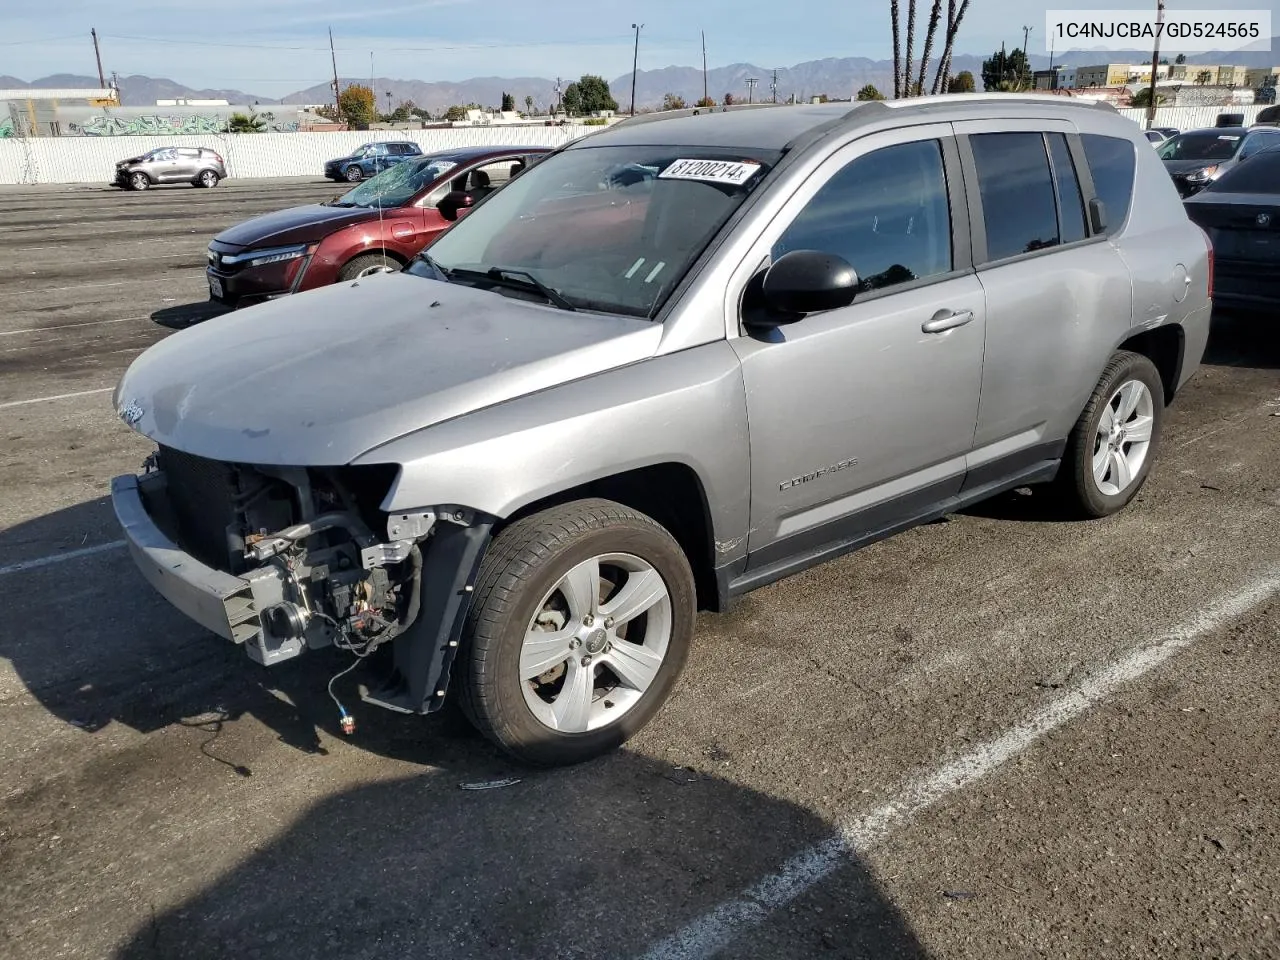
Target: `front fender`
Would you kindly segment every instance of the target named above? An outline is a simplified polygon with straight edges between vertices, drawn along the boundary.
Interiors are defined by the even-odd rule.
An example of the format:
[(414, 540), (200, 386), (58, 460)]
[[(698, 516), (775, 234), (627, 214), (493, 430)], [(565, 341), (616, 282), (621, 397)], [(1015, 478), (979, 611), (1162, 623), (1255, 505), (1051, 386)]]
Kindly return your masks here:
[(461, 505), (503, 519), (530, 504), (599, 479), (657, 464), (680, 463), (694, 470), (706, 493), (718, 565), (732, 561), (744, 552), (749, 519), (750, 464), (745, 392), (736, 354), (723, 340), (579, 380), (441, 423), (382, 445), (354, 460), (355, 464), (398, 464), (401, 471), (381, 507), (388, 512), (411, 512), (439, 505)]

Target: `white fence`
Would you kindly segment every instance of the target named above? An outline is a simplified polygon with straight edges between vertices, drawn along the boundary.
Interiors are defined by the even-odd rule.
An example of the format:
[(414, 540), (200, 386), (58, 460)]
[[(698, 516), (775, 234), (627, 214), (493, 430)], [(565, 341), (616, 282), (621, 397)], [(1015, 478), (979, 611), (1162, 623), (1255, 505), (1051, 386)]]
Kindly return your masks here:
[[(1250, 105), (1244, 106), (1157, 107), (1155, 126), (1170, 127), (1185, 130), (1214, 126), (1220, 114), (1243, 114), (1245, 126), (1254, 122), (1258, 114), (1267, 105)], [(1119, 111), (1123, 116), (1145, 126), (1146, 108), (1126, 108)]]
[[(210, 147), (220, 153), (227, 163), (229, 176), (236, 178), (259, 178), (321, 175), (324, 161), (344, 155), (367, 141), (412, 139), (426, 152), (478, 145), (556, 146), (599, 129), (572, 125), (561, 127), (531, 126), (465, 127), (411, 131), (233, 134), (184, 136), (61, 137), (0, 140), (0, 184), (106, 183), (114, 176), (114, 162), (165, 145)], [(1243, 113), (1246, 124), (1252, 123), (1263, 106), (1234, 107), (1166, 107), (1157, 109), (1156, 125), (1186, 129), (1213, 126), (1220, 113)], [(1145, 122), (1145, 109), (1124, 109), (1119, 112), (1138, 123)]]
[(114, 176), (115, 162), (164, 146), (209, 147), (225, 158), (230, 178), (321, 176), (324, 161), (345, 155), (362, 144), (378, 140), (413, 140), (427, 153), (462, 147), (490, 145), (535, 146), (558, 146), (598, 128), (569, 125), (564, 127), (532, 126), (463, 127), (404, 131), (382, 130), (359, 132), (234, 134), (177, 136), (63, 137), (0, 140), (0, 184), (108, 183)]

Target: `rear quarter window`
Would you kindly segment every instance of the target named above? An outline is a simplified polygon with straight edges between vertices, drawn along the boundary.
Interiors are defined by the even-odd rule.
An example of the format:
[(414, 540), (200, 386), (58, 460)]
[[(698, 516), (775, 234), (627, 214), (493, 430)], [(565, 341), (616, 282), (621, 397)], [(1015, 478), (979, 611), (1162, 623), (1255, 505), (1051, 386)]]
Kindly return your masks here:
[(1104, 204), (1107, 224), (1107, 235), (1112, 236), (1119, 232), (1126, 223), (1130, 208), (1134, 186), (1136, 156), (1133, 142), (1126, 139), (1096, 134), (1083, 134), (1081, 137), (1096, 194)]

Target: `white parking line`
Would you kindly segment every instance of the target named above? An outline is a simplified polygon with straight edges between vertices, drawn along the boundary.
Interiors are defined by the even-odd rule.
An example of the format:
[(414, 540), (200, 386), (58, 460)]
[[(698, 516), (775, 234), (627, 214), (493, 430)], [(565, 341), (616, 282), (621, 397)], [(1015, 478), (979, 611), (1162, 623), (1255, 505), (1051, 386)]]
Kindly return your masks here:
[(1280, 591), (1280, 569), (1274, 569), (1253, 580), (1237, 592), (1221, 598), (1194, 617), (1057, 696), (1017, 726), (934, 770), (923, 772), (907, 782), (892, 799), (868, 813), (842, 822), (835, 836), (792, 857), (777, 871), (657, 944), (644, 955), (645, 960), (671, 960), (711, 957), (751, 926), (766, 920), (768, 912), (790, 903), (848, 862), (849, 854), (867, 850), (937, 802), (997, 770), (1049, 734), (1082, 715), (1122, 687), (1149, 673), (1201, 638), (1262, 604)]
[[(187, 258), (196, 261), (203, 261), (207, 259), (202, 249), (186, 253), (144, 256), (124, 258), (118, 258), (84, 261), (76, 261), (77, 267), (101, 264), (141, 261), (153, 261), (161, 259)], [(24, 272), (21, 278), (25, 279), (38, 274), (38, 271)]]
[(116, 388), (113, 387), (95, 389), (23, 400), (0, 403), (0, 409), (3, 409), (32, 404), (93, 395), (111, 392)]
[(56, 325), (48, 327), (29, 328), (7, 331), (0, 331), (0, 337), (24, 334), (56, 332), (60, 330), (94, 325), (113, 324), (148, 319), (144, 316), (80, 322)]
[(115, 550), (125, 546), (125, 541), (119, 540), (98, 545), (0, 567), (0, 576), (32, 570), (71, 560), (82, 558)]
[(121, 286), (128, 285), (132, 286), (143, 283), (175, 283), (174, 278), (153, 278), (145, 279), (81, 284), (49, 288), (45, 288), (43, 292), (63, 292), (73, 290)]

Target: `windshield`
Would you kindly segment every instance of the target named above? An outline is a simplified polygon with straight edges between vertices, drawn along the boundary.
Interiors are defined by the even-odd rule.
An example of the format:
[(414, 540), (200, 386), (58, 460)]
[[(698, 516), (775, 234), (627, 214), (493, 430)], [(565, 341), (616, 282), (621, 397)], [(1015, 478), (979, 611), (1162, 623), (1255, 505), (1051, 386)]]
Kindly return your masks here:
[(432, 157), (400, 163), (365, 181), (341, 197), (334, 205), (386, 209), (402, 206), (408, 203), (414, 195), (437, 180), (457, 165), (455, 161), (441, 157)]
[[(529, 168), (444, 232), (426, 251), (431, 261), (458, 282), (500, 267), (505, 272), (518, 271), (550, 289), (574, 307), (648, 317), (653, 315), (723, 225), (765, 175), (778, 154), (766, 151), (742, 153), (721, 148), (648, 146), (604, 146), (567, 149)], [(406, 272), (429, 277), (434, 275), (431, 264), (419, 259)]]
[(1245, 161), (1229, 170), (1217, 180), (1206, 186), (1204, 192), (1250, 194), (1280, 194), (1280, 149), (1272, 148)]
[(1159, 148), (1158, 153), (1162, 160), (1213, 161), (1227, 160), (1233, 157), (1241, 145), (1243, 137), (1238, 133), (1194, 132), (1181, 134), (1171, 139)]

